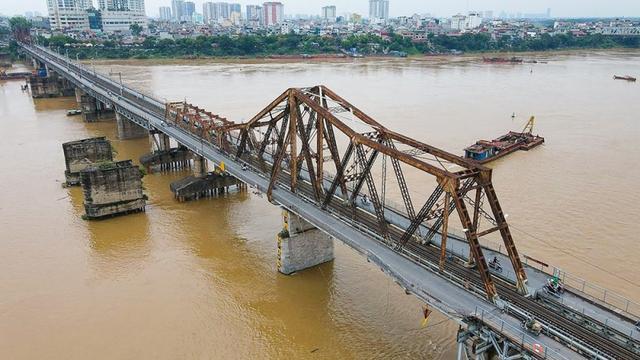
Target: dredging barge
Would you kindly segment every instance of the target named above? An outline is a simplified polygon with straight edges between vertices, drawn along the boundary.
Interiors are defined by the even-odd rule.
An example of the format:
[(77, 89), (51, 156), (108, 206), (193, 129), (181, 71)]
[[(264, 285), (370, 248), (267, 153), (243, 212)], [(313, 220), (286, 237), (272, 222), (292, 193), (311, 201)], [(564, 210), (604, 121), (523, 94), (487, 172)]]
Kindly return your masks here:
[(540, 136), (532, 134), (535, 118), (533, 115), (525, 126), (522, 132), (515, 132), (511, 131), (504, 135), (490, 141), (484, 140), (479, 140), (474, 144), (464, 149), (464, 157), (470, 159), (474, 160), (482, 164), (490, 162), (507, 155), (517, 150), (522, 150), (527, 151), (535, 147), (544, 143), (544, 138)]

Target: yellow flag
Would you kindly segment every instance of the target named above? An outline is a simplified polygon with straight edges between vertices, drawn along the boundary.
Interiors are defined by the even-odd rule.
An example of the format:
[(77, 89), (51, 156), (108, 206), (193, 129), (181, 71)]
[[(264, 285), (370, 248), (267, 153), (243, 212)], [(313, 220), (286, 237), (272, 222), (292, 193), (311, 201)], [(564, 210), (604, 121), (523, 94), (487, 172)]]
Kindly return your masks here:
[(426, 326), (428, 322), (428, 318), (424, 318), (421, 323), (421, 327), (424, 327), (422, 328), (426, 327)]

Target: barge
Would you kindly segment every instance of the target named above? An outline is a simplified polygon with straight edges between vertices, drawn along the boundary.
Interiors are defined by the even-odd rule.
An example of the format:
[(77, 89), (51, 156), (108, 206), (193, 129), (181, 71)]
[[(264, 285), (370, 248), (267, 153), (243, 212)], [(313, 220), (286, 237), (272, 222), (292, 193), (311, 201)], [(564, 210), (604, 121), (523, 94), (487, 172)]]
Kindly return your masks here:
[(527, 151), (544, 143), (544, 138), (540, 136), (532, 134), (535, 117), (532, 116), (525, 127), (522, 132), (515, 132), (511, 131), (504, 135), (490, 141), (484, 140), (479, 140), (474, 144), (464, 149), (464, 157), (478, 162), (484, 164), (507, 155), (515, 151), (520, 150)]
[(5, 71), (0, 70), (0, 80), (10, 80), (27, 79), (31, 74), (31, 72), (10, 72), (8, 73)]
[(624, 80), (632, 82), (636, 82), (636, 78), (628, 75), (622, 76), (614, 75), (613, 78), (615, 80)]
[(522, 64), (524, 59), (520, 58), (514, 57), (509, 58), (499, 57), (483, 57), (483, 61), (486, 63), (496, 63), (517, 64)]

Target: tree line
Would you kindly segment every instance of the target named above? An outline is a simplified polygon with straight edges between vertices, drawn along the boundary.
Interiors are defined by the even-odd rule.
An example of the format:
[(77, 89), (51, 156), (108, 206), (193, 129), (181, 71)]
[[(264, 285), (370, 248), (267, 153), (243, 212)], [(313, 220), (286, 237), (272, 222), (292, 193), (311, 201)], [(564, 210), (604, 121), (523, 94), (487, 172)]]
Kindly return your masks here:
[(430, 34), (424, 42), (413, 42), (410, 38), (391, 33), (387, 39), (371, 34), (339, 37), (287, 34), (283, 35), (199, 36), (191, 38), (169, 39), (162, 39), (152, 36), (146, 37), (142, 43), (135, 45), (122, 45), (115, 41), (104, 41), (88, 48), (84, 43), (63, 35), (52, 36), (48, 39), (42, 38), (38, 39), (39, 43), (55, 48), (68, 49), (70, 55), (82, 59), (95, 57), (100, 58), (179, 58), (202, 57), (254, 57), (276, 55), (324, 54), (337, 53), (343, 50), (353, 50), (364, 55), (384, 54), (392, 51), (403, 52), (409, 55), (449, 53), (454, 50), (465, 52), (494, 52), (507, 51), (511, 52), (536, 51), (589, 48), (640, 48), (640, 37), (612, 36), (593, 34), (582, 36), (575, 36), (569, 33), (553, 35), (543, 34), (534, 38), (504, 37), (494, 41), (488, 33), (454, 36), (438, 36)]

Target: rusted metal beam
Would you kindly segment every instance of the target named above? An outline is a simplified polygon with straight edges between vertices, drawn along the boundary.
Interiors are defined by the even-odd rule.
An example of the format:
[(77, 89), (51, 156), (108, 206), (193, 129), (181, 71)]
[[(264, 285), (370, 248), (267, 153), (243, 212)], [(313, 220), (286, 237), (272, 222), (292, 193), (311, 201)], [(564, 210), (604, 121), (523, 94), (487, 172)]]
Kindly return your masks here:
[(407, 229), (406, 229), (401, 238), (396, 245), (396, 250), (398, 251), (402, 249), (411, 238), (415, 232), (425, 219), (445, 189), (439, 184), (429, 197)]
[(444, 204), (443, 221), (442, 225), (441, 246), (440, 244), (441, 250), (439, 264), (440, 271), (444, 271), (444, 268), (446, 260), (446, 250), (448, 235), (449, 208), (450, 195), (447, 191), (445, 194)]
[[(327, 207), (330, 203), (336, 191), (339, 184), (344, 183), (343, 178), (344, 174), (344, 170), (349, 162), (353, 152), (354, 148), (354, 143), (350, 142), (343, 156), (341, 164), (339, 164), (335, 177), (329, 189), (326, 194), (322, 207), (323, 209)], [(348, 196), (345, 191), (343, 195), (344, 197)]]
[(523, 294), (528, 294), (527, 280), (527, 276), (521, 261), (505, 217), (490, 179), (491, 171), (485, 173), (484, 186), (484, 190), (488, 201), (492, 210), (496, 223), (499, 228), (503, 242), (506, 248), (516, 276), (516, 285), (519, 291)]
[[(385, 241), (389, 242), (389, 236), (388, 232), (387, 223), (384, 216), (384, 209), (379, 198), (370, 170), (370, 166), (363, 175), (363, 177), (366, 181), (371, 201), (374, 207), (375, 214), (378, 221), (379, 228), (380, 234), (385, 240)], [(366, 157), (363, 149), (362, 150), (362, 145), (358, 144), (356, 147), (356, 153), (360, 161), (365, 161)], [(375, 154), (371, 154), (371, 158), (375, 158)], [(354, 189), (354, 195), (356, 192)]]
[(290, 152), (289, 161), (289, 169), (291, 176), (291, 185), (290, 187), (292, 193), (297, 191), (298, 173), (297, 142), (298, 104), (293, 91), (289, 93), (288, 99), (289, 115), (290, 119), (289, 124), (290, 125), (288, 138), (290, 142), (289, 143)]
[(486, 294), (488, 300), (493, 301), (497, 299), (497, 293), (495, 285), (489, 272), (489, 270), (476, 234), (476, 229), (474, 229), (462, 196), (456, 192), (451, 194), (455, 203), (459, 218), (465, 231), (466, 237), (470, 247), (472, 258), (475, 262), (477, 268), (484, 285)]

